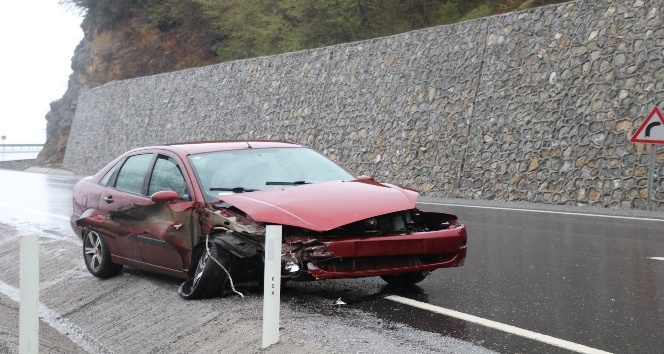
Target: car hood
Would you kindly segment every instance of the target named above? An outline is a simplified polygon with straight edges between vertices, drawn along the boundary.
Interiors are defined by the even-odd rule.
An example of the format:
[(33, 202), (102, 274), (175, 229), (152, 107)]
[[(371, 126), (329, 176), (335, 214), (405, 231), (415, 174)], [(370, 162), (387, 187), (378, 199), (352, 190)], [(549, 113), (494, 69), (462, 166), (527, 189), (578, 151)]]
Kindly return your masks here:
[(303, 185), (285, 188), (219, 196), (219, 198), (243, 211), (255, 221), (272, 224), (296, 226), (316, 231), (327, 231), (354, 222), (376, 216), (415, 208), (418, 193), (392, 185), (379, 183), (371, 179), (366, 180), (340, 181)]

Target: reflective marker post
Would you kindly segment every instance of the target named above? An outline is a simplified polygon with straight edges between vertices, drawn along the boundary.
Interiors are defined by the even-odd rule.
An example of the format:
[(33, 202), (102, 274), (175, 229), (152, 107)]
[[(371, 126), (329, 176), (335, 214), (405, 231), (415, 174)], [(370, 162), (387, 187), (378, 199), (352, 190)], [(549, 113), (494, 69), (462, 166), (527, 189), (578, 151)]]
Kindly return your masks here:
[(35, 235), (20, 236), (20, 305), (19, 314), (19, 353), (38, 353), (39, 345), (39, 237)]
[(265, 252), (264, 287), (263, 327), (262, 346), (263, 349), (279, 341), (280, 294), (281, 266), (282, 225), (266, 225)]
[(654, 166), (655, 154), (656, 146), (655, 144), (651, 144), (650, 159), (649, 163), (648, 176), (648, 204), (647, 202), (648, 211), (652, 211), (652, 203), (653, 197), (652, 198), (653, 191), (653, 178), (655, 173)]

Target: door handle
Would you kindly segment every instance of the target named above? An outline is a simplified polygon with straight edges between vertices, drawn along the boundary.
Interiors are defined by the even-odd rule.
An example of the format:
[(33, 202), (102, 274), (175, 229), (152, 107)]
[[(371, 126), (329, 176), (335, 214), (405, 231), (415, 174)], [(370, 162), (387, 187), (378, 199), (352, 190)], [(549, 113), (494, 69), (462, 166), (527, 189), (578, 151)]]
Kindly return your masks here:
[(114, 202), (114, 200), (112, 196), (110, 195), (106, 197), (105, 196), (104, 201), (106, 201), (106, 203), (110, 204)]

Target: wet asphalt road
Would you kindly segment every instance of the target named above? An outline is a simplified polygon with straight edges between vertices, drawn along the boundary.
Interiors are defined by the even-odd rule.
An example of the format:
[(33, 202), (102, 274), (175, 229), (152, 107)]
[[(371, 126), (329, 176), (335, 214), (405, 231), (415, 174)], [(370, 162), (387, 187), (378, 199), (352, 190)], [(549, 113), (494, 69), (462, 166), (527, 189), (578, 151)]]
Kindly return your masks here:
[[(373, 313), (387, 321), (406, 324), (418, 329), (450, 335), (505, 353), (570, 353), (565, 350), (471, 323), (398, 304), (381, 297), (387, 293), (396, 293), (402, 296), (614, 353), (661, 353), (664, 349), (664, 217), (661, 213), (632, 213), (605, 211), (615, 215), (611, 217), (578, 214), (599, 210), (583, 208), (550, 208), (550, 212), (532, 212), (531, 208), (547, 208), (530, 204), (482, 203), (463, 205), (466, 201), (424, 199), (420, 206), (423, 210), (442, 210), (456, 214), (467, 225), (469, 236), (467, 261), (462, 268), (436, 270), (424, 282), (410, 289), (387, 289), (379, 279), (368, 279), (292, 284), (285, 286), (283, 296), (291, 301), (300, 295), (331, 299), (342, 297), (352, 306)], [(69, 229), (68, 217), (71, 209), (71, 189), (77, 178), (0, 170), (0, 222), (27, 231), (38, 230), (75, 238)], [(25, 216), (28, 210), (35, 210), (29, 219)], [(454, 205), (436, 205), (441, 202)]]
[[(641, 218), (629, 219), (617, 217), (559, 214), (560, 209), (547, 213), (474, 207), (421, 205), (423, 209), (448, 210), (458, 215), (467, 225), (469, 234), (468, 257), (464, 267), (437, 271), (432, 279), (422, 284), (420, 298), (430, 303), (603, 350), (618, 353), (664, 353), (664, 215), (660, 213), (644, 213)], [(488, 346), (501, 351), (514, 352), (525, 346), (532, 348), (538, 347), (537, 343), (523, 342), (492, 331), (478, 330)], [(551, 352), (545, 346), (540, 352)], [(575, 212), (586, 210), (574, 208)]]

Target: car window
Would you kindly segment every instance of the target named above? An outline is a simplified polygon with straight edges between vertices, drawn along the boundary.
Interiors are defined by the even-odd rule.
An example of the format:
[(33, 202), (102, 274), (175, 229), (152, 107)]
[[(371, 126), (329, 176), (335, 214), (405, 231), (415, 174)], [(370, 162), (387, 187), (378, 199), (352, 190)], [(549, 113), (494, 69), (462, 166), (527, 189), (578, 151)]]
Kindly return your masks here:
[(108, 186), (114, 173), (117, 171), (120, 164), (116, 164), (115, 166), (108, 171), (100, 181), (99, 184), (100, 186), (104, 186), (104, 187)]
[(213, 152), (194, 155), (189, 156), (192, 166), (199, 180), (200, 186), (209, 199), (222, 194), (246, 191), (285, 188), (301, 184), (316, 183), (338, 180), (347, 180), (355, 178), (336, 164), (314, 151), (306, 148), (265, 148), (263, 149), (249, 149)]
[(148, 190), (148, 195), (152, 195), (154, 193), (159, 191), (172, 190), (178, 192), (181, 198), (187, 199), (187, 192), (186, 183), (182, 173), (176, 161), (172, 158), (167, 156), (159, 155), (154, 166)]
[(128, 158), (122, 166), (118, 174), (115, 187), (117, 189), (133, 193), (140, 194), (142, 193), (146, 173), (153, 156), (153, 154), (143, 154), (141, 155), (135, 155)]

